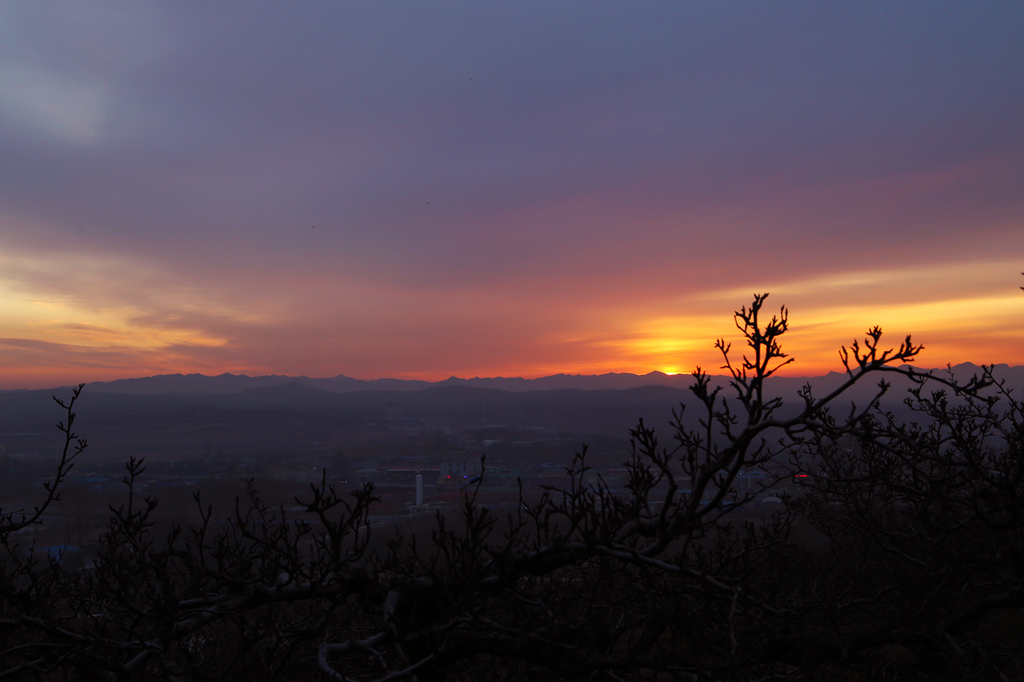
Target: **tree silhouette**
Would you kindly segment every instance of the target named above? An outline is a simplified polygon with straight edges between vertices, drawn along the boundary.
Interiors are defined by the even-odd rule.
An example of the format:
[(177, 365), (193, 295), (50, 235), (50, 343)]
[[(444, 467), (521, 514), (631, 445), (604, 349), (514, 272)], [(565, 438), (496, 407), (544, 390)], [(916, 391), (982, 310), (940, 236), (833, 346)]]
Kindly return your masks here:
[[(84, 444), (70, 431), (78, 388), (66, 408), (65, 451), (42, 504), (29, 514), (3, 516), (0, 537), (7, 552), (0, 587), (0, 677), (47, 679), (58, 671), (68, 679), (309, 679), (348, 680), (637, 679), (1012, 679), (1024, 676), (1019, 634), (1024, 630), (1024, 509), (1024, 407), (987, 367), (966, 382), (910, 368), (921, 348), (908, 338), (888, 349), (877, 326), (840, 353), (846, 378), (823, 397), (803, 388), (793, 406), (765, 389), (779, 369), (791, 361), (780, 344), (790, 325), (785, 307), (768, 317), (765, 293), (734, 314), (744, 351), (717, 341), (729, 382), (719, 387), (699, 368), (693, 375), (693, 404), (676, 409), (667, 442), (641, 420), (631, 431), (625, 495), (616, 493), (589, 467), (585, 445), (567, 466), (568, 484), (544, 488), (539, 500), (522, 493), (514, 510), (500, 514), (478, 501), (487, 473), (463, 489), (457, 513), (435, 515), (431, 531), (379, 537), (368, 517), (377, 497), (370, 483), (346, 494), (322, 481), (294, 499), (302, 510), (296, 519), (265, 503), (250, 480), (225, 525), (196, 492), (200, 523), (157, 535), (153, 519), (158, 500), (137, 493), (144, 462), (132, 459), (126, 465), (127, 500), (112, 510), (94, 568), (65, 572), (57, 561), (34, 562), (13, 544), (13, 529), (38, 521)], [(894, 375), (912, 383), (906, 404), (918, 420), (905, 425), (880, 407)], [(873, 398), (856, 408), (845, 404), (852, 387), (878, 378)], [(782, 500), (778, 511), (751, 513), (769, 491)], [(755, 486), (738, 486), (742, 471), (764, 471)]]

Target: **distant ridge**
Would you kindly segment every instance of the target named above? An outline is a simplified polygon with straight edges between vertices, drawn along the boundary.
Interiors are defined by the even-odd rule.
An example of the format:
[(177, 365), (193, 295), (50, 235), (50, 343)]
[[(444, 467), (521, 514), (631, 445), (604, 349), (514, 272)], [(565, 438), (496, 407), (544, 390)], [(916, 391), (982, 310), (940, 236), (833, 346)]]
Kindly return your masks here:
[(669, 375), (659, 372), (652, 372), (645, 375), (622, 373), (610, 373), (599, 375), (577, 375), (561, 374), (533, 379), (517, 377), (465, 378), (453, 377), (437, 382), (385, 378), (372, 380), (360, 380), (343, 375), (327, 378), (312, 378), (303, 376), (269, 375), (252, 377), (227, 373), (215, 376), (196, 374), (175, 374), (89, 383), (89, 391), (141, 395), (166, 394), (228, 394), (256, 388), (265, 388), (287, 384), (300, 384), (338, 393), (372, 390), (413, 391), (445, 386), (463, 386), (494, 389), (513, 392), (569, 389), (590, 390), (627, 389), (653, 385), (663, 385), (684, 388), (693, 380), (689, 375)]
[[(185, 430), (173, 437), (194, 450), (207, 448), (203, 429), (216, 424), (231, 424), (231, 435), (224, 442), (245, 443), (247, 448), (265, 448), (269, 442), (281, 443), (298, 418), (326, 419), (343, 430), (386, 422), (398, 413), (413, 419), (449, 420), (460, 429), (499, 424), (623, 438), (642, 416), (647, 423), (666, 429), (675, 409), (685, 403), (687, 420), (695, 420), (704, 412), (688, 389), (692, 377), (654, 373), (645, 374), (559, 375), (534, 379), (500, 377), (463, 379), (454, 377), (438, 382), (390, 380), (363, 381), (344, 376), (329, 378), (230, 375), (168, 375), (89, 384), (80, 410), (83, 418), (95, 431), (94, 442), (121, 438), (130, 431), (149, 453), (165, 452), (163, 438), (151, 435), (173, 423)], [(0, 433), (50, 433), (53, 426), (53, 395), (68, 396), (68, 389), (0, 390)], [(864, 408), (876, 395), (881, 378), (892, 384), (881, 405), (904, 421), (918, 418), (903, 403), (910, 383), (899, 374), (887, 373), (858, 383), (833, 404), (833, 414), (844, 416), (854, 405)], [(835, 372), (812, 378), (777, 377), (766, 386), (766, 397), (782, 398), (782, 414), (791, 414), (803, 404), (796, 392), (809, 383), (816, 398), (823, 398), (845, 380), (846, 375)], [(1001, 366), (996, 370), (1018, 397), (1024, 394), (1024, 367)], [(965, 380), (978, 369), (974, 364), (954, 367), (955, 374)], [(711, 378), (714, 387), (726, 387), (719, 397), (733, 396), (724, 376)]]
[[(87, 386), (91, 392), (143, 395), (180, 394), (216, 395), (239, 393), (246, 390), (298, 384), (338, 393), (374, 390), (383, 391), (414, 391), (447, 386), (477, 387), (512, 392), (555, 390), (623, 390), (655, 385), (686, 389), (693, 381), (689, 374), (670, 375), (655, 371), (641, 375), (626, 373), (608, 373), (597, 375), (560, 374), (532, 379), (518, 377), (464, 378), (453, 377), (437, 382), (383, 378), (374, 380), (361, 380), (342, 375), (328, 378), (312, 378), (303, 376), (267, 375), (253, 377), (226, 373), (215, 376), (196, 374), (174, 374), (91, 383)], [(807, 382), (811, 383), (817, 394), (839, 384), (846, 377), (843, 373), (831, 372), (820, 377), (778, 377), (771, 380), (777, 394), (792, 394)], [(1024, 366), (1012, 366), (996, 365), (996, 376), (1007, 380), (1010, 387), (1024, 390)], [(964, 379), (981, 370), (977, 365), (965, 363), (951, 368), (957, 377)], [(728, 378), (719, 376), (714, 383), (725, 383)], [(946, 369), (934, 369), (935, 374), (944, 374)], [(877, 383), (877, 379), (866, 386), (869, 390)], [(893, 388), (898, 390), (902, 388), (898, 383)], [(891, 381), (894, 375), (887, 375)]]

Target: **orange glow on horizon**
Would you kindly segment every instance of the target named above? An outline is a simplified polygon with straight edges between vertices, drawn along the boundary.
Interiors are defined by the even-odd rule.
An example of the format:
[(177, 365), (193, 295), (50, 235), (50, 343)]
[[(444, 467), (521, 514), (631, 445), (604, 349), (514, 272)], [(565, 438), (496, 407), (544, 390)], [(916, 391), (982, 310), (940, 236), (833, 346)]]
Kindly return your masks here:
[[(663, 313), (668, 305), (651, 296), (644, 308), (580, 307), (561, 317), (553, 306), (548, 325), (522, 332), (515, 324), (493, 331), (453, 312), (445, 326), (429, 320), (411, 320), (406, 328), (381, 329), (348, 342), (346, 359), (338, 359), (336, 343), (316, 330), (293, 334), (288, 318), (236, 310), (222, 303), (201, 311), (194, 303), (177, 304), (171, 314), (118, 305), (86, 307), (67, 299), (4, 286), (0, 280), (0, 352), (0, 388), (43, 387), (163, 374), (277, 374), (328, 377), (342, 374), (359, 379), (393, 378), (438, 381), (451, 377), (540, 377), (561, 374), (647, 373), (688, 374), (698, 367), (710, 374), (724, 374), (722, 354), (713, 346), (718, 337), (732, 344), (731, 358), (738, 364), (746, 348), (730, 312), (751, 300), (738, 289), (718, 289), (675, 299), (672, 307), (690, 312), (674, 316)], [(790, 311), (790, 329), (781, 341), (784, 351), (796, 360), (779, 373), (785, 376), (817, 376), (843, 370), (837, 351), (877, 324), (884, 329), (883, 347), (897, 347), (908, 333), (925, 348), (914, 364), (933, 369), (965, 362), (1024, 365), (1024, 295), (1010, 286), (993, 291), (990, 272), (1006, 270), (1007, 264), (967, 263), (942, 271), (910, 270), (850, 273), (775, 284), (762, 312), (766, 322), (784, 303)], [(272, 341), (254, 345), (273, 333)], [(958, 286), (949, 293), (951, 278)]]

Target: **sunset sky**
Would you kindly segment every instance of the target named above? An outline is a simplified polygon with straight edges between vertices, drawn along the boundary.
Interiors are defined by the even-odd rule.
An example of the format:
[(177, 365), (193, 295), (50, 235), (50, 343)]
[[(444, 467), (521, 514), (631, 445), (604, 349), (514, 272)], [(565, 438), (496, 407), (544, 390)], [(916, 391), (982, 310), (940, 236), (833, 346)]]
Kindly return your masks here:
[(818, 375), (839, 367), (837, 348), (879, 323), (895, 345), (908, 332), (925, 345), (921, 367), (963, 362), (1024, 364), (1024, 23), (1024, 2), (776, 3), (754, 2), (133, 2), (25, 2), (0, 5), (0, 388), (30, 388), (176, 372), (421, 378), (692, 370), (696, 364), (718, 371), (713, 339), (736, 337), (730, 313), (762, 290), (790, 308), (792, 375)]

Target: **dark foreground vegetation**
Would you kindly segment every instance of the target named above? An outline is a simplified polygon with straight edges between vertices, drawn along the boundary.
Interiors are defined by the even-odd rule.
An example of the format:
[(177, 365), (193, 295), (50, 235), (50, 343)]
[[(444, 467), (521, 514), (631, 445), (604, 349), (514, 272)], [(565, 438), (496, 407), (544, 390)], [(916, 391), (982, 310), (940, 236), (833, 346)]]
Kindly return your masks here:
[[(0, 515), (0, 678), (46, 680), (555, 680), (1022, 679), (1024, 670), (1024, 406), (986, 368), (975, 377), (934, 376), (908, 367), (920, 350), (909, 338), (888, 351), (877, 328), (842, 352), (846, 382), (825, 396), (802, 390), (795, 406), (770, 397), (765, 384), (789, 360), (779, 344), (788, 327), (786, 310), (768, 319), (762, 295), (734, 318), (745, 343), (741, 360), (724, 341), (718, 343), (732, 382), (722, 390), (698, 370), (691, 386), (700, 426), (680, 412), (667, 440), (640, 422), (631, 433), (626, 493), (616, 494), (588, 469), (585, 447), (571, 460), (570, 482), (497, 513), (478, 502), (479, 479), (463, 487), (459, 509), (438, 515), (420, 532), (398, 533), (369, 525), (376, 494), (371, 484), (351, 492), (317, 484), (297, 496), (302, 513), (265, 505), (254, 483), (230, 510), (211, 508), (196, 494), (201, 523), (161, 529), (154, 522), (158, 500), (138, 493), (143, 462), (128, 461), (125, 500), (113, 506), (96, 561), (86, 568), (67, 570), (56, 557), (19, 545), (19, 531), (39, 522), (85, 444), (72, 430), (78, 390), (63, 408), (64, 457), (36, 507)], [(879, 400), (896, 374), (913, 381), (906, 400), (917, 421), (905, 424), (879, 408)], [(877, 384), (876, 399), (854, 407), (844, 396), (864, 381)], [(736, 485), (741, 474), (762, 471), (760, 489)]]

